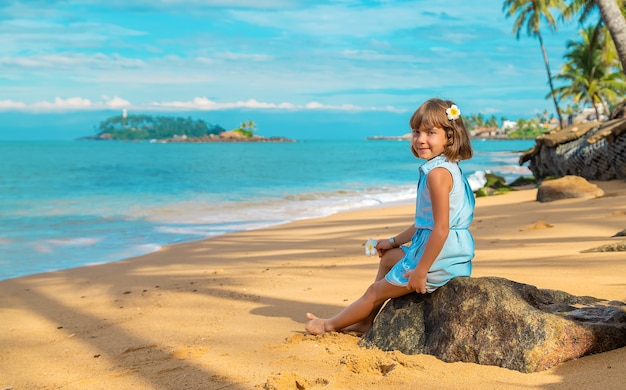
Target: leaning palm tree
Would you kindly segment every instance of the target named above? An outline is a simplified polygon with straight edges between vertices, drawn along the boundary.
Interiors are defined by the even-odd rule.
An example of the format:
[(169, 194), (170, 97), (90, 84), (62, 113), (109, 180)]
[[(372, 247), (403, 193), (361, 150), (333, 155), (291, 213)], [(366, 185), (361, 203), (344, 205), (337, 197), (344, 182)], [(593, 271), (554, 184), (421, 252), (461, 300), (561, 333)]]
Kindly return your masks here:
[(626, 69), (626, 20), (620, 9), (620, 8), (615, 0), (596, 0), (600, 13), (605, 24), (610, 32), (616, 47), (622, 65), (622, 69)]
[(507, 18), (516, 15), (513, 32), (518, 40), (522, 29), (526, 25), (527, 34), (538, 38), (542, 52), (547, 72), (551, 95), (554, 103), (560, 126), (564, 125), (563, 124), (562, 118), (556, 95), (554, 93), (554, 88), (548, 58), (541, 33), (541, 21), (544, 20), (552, 32), (557, 30), (556, 20), (552, 12), (553, 8), (560, 11), (565, 8), (564, 0), (504, 0), (503, 9)]
[(604, 35), (597, 32), (603, 27), (600, 25), (588, 27), (581, 31), (582, 42), (568, 41), (567, 46), (569, 50), (564, 57), (568, 62), (564, 65), (562, 72), (554, 78), (563, 82), (563, 86), (555, 89), (555, 93), (561, 98), (571, 98), (573, 102), (590, 105), (594, 108), (597, 121), (601, 117), (598, 108), (599, 103), (604, 106), (605, 112), (609, 112), (608, 103), (617, 101), (626, 91), (626, 80), (619, 68), (619, 62), (615, 58), (607, 63), (607, 58), (603, 53), (606, 44)]
[(568, 19), (579, 12), (579, 22), (582, 24), (592, 13), (597, 8), (599, 10), (601, 17), (609, 31), (616, 48), (623, 70), (626, 69), (626, 18), (623, 16), (626, 11), (624, 8), (626, 1), (622, 0), (573, 0), (563, 13), (563, 17)]

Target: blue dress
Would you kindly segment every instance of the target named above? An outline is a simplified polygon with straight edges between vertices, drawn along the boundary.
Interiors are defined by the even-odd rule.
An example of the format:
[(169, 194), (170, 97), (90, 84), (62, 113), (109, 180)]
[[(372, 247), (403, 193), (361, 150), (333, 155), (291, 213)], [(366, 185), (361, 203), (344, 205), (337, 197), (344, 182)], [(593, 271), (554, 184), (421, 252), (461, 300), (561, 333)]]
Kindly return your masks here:
[(447, 160), (444, 156), (438, 156), (428, 161), (420, 167), (420, 176), (417, 189), (415, 220), (416, 231), (412, 238), (410, 246), (403, 246), (404, 256), (389, 272), (385, 278), (390, 284), (398, 286), (406, 286), (409, 280), (403, 276), (407, 271), (415, 269), (421, 258), (427, 241), (434, 226), (432, 203), (426, 182), (428, 173), (434, 168), (443, 167), (451, 173), (453, 181), (453, 185), (450, 195), (450, 206), (449, 221), (450, 231), (442, 249), (427, 273), (426, 289), (429, 294), (455, 277), (462, 276), (470, 276), (472, 269), (471, 261), (474, 256), (474, 241), (469, 229), (474, 213), (475, 199), (469, 183), (462, 173), (458, 164)]

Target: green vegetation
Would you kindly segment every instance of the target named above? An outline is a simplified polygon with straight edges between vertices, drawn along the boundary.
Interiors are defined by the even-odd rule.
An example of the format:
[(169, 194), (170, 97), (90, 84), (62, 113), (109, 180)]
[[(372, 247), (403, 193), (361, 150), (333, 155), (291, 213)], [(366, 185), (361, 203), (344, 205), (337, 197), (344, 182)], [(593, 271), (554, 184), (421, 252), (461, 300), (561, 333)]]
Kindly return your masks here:
[(533, 118), (529, 119), (520, 119), (516, 122), (518, 127), (513, 131), (508, 134), (508, 138), (515, 138), (528, 139), (535, 138), (540, 135), (546, 133), (547, 129), (546, 129), (545, 125), (539, 122), (536, 119)]
[(210, 125), (201, 120), (194, 120), (190, 118), (172, 117), (159, 116), (155, 117), (144, 115), (130, 115), (126, 116), (118, 115), (107, 119), (101, 122), (97, 130), (98, 136), (102, 137), (106, 134), (110, 134), (110, 139), (121, 140), (135, 140), (164, 139), (171, 138), (175, 136), (200, 137), (212, 134), (218, 134), (226, 130), (218, 125)]
[(239, 128), (232, 130), (248, 138), (252, 137), (254, 134), (255, 129), (256, 131), (256, 123), (251, 120), (247, 120), (249, 121), (243, 122), (241, 123)]
[[(176, 136), (180, 137), (185, 136), (188, 138), (199, 138), (212, 135), (218, 135), (226, 131), (222, 126), (208, 124), (202, 120), (194, 120), (191, 118), (171, 117), (161, 116), (154, 117), (146, 115), (117, 115), (109, 118), (101, 122), (96, 130), (98, 138), (104, 139), (123, 140), (148, 140), (153, 139), (160, 140), (172, 138)], [(256, 129), (256, 124), (252, 120), (248, 120), (232, 131), (238, 133), (247, 138), (253, 137)]]
[(626, 81), (624, 75), (620, 70), (620, 63), (607, 30), (599, 24), (581, 30), (582, 42), (568, 41), (567, 46), (570, 50), (564, 55), (568, 62), (563, 66), (562, 72), (554, 78), (567, 83), (554, 91), (560, 98), (570, 98), (576, 103), (582, 103), (594, 107), (596, 118), (600, 117), (598, 105), (604, 106), (605, 112), (609, 111), (608, 103), (617, 101), (623, 97), (626, 92)]
[[(536, 117), (529, 119), (520, 119), (516, 121), (516, 128), (506, 133), (506, 137), (510, 138), (529, 139), (535, 138), (540, 135), (548, 131), (549, 123), (552, 118), (549, 115), (547, 111), (540, 115), (539, 113)], [(493, 115), (487, 119), (481, 114), (471, 114), (463, 119), (467, 129), (471, 131), (481, 128), (492, 129), (496, 129), (500, 128), (500, 124), (507, 120), (503, 116), (500, 121)]]
[[(549, 92), (545, 98), (553, 100), (556, 111), (556, 119), (546, 112), (533, 118), (517, 120), (515, 129), (499, 134), (511, 138), (534, 138), (556, 128), (560, 128), (578, 121), (595, 120), (602, 120), (603, 115), (610, 115), (611, 110), (624, 100), (626, 93), (626, 76), (624, 72), (626, 59), (626, 0), (504, 0), (502, 8), (505, 17), (514, 19), (512, 31), (518, 40), (524, 30), (528, 36), (538, 39), (548, 77)], [(564, 57), (566, 61), (559, 74), (553, 76), (550, 69), (547, 52), (543, 43), (542, 28), (553, 32), (557, 30), (558, 22), (564, 22), (577, 17), (580, 27), (580, 41), (568, 41), (566, 45), (567, 51)], [(500, 128), (495, 117), (487, 119), (480, 114), (463, 117), (469, 131), (482, 128), (496, 130)], [(590, 108), (594, 110), (595, 114), (589, 115)], [(590, 20), (595, 17), (599, 17), (597, 21)]]
[(521, 31), (525, 27), (528, 36), (537, 37), (541, 48), (546, 69), (550, 88), (550, 95), (553, 99), (557, 114), (560, 127), (563, 123), (562, 116), (556, 96), (554, 92), (553, 79), (551, 73), (547, 54), (541, 33), (541, 22), (544, 21), (548, 28), (553, 31), (557, 31), (557, 24), (555, 16), (552, 14), (552, 10), (564, 11), (566, 7), (563, 0), (504, 0), (503, 9), (507, 18), (515, 15), (515, 21), (513, 27), (513, 32), (519, 40)]
[[(498, 128), (499, 126), (498, 121), (495, 116), (492, 115), (490, 118), (486, 119), (485, 116), (479, 113), (480, 114), (472, 114), (468, 116), (463, 116), (463, 121), (467, 129), (470, 130), (483, 127), (486, 128)], [(502, 121), (506, 120), (502, 117)]]
[(514, 190), (511, 185), (507, 185), (505, 180), (503, 177), (489, 173), (488, 172), (485, 176), (487, 181), (483, 187), (474, 192), (477, 197), (481, 197), (505, 194), (509, 192)]

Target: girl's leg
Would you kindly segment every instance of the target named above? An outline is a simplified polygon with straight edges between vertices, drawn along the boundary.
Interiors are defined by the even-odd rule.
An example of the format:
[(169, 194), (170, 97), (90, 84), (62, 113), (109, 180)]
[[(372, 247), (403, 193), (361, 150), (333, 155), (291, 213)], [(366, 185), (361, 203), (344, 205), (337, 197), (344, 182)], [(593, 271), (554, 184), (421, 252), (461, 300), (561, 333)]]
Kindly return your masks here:
[[(378, 270), (375, 281), (383, 280), (385, 276), (397, 262), (401, 260), (404, 255), (403, 249), (395, 248), (384, 253), (380, 260)], [(366, 318), (354, 324), (348, 326), (340, 330), (346, 332), (355, 332), (361, 334), (366, 333), (371, 327), (376, 316), (382, 307), (384, 303), (384, 302), (374, 308)]]
[(399, 248), (395, 248), (389, 250), (384, 253), (380, 260), (377, 274), (375, 280), (376, 281), (383, 279), (386, 275), (393, 267), (399, 261), (403, 258), (405, 251)]
[(342, 330), (349, 326), (364, 320), (376, 309), (380, 307), (387, 299), (405, 295), (411, 291), (405, 287), (390, 285), (384, 278), (373, 283), (362, 296), (335, 316), (328, 319), (324, 319), (316, 317), (311, 313), (307, 313), (307, 321), (304, 328), (311, 334), (321, 334), (330, 331)]

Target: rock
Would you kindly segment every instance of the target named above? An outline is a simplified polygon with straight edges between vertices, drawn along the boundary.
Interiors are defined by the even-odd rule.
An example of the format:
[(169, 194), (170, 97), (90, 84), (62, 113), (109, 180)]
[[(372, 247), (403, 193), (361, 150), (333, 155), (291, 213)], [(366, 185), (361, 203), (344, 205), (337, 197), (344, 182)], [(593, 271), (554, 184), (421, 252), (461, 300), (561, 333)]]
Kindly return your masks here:
[(490, 187), (482, 187), (475, 191), (474, 193), (476, 197), (481, 197), (494, 196), (500, 194), (498, 190)]
[(537, 195), (537, 200), (541, 202), (549, 202), (562, 199), (570, 198), (599, 197), (604, 195), (604, 191), (594, 184), (590, 183), (582, 177), (570, 175), (557, 179), (543, 181), (538, 190)]
[(446, 362), (469, 362), (484, 365), (494, 365), (526, 373), (544, 370), (565, 361), (626, 346), (626, 305), (621, 302), (609, 302), (591, 297), (579, 297), (557, 290), (547, 290), (497, 277), (457, 277), (431, 294), (411, 294), (388, 301), (376, 318), (372, 327), (359, 342), (361, 346), (380, 349), (386, 351), (397, 350), (406, 354), (426, 354), (433, 355)]
[(623, 114), (615, 112), (616, 119), (598, 122), (577, 123), (562, 129), (544, 134), (535, 139), (535, 145), (520, 156), (519, 165), (529, 161), (528, 167), (536, 178), (541, 179), (552, 176), (578, 175), (590, 180), (609, 180), (626, 178), (626, 119), (619, 116)]
[(189, 137), (181, 138), (183, 137), (172, 138), (165, 140), (161, 140), (161, 142), (174, 142), (179, 143), (183, 142), (188, 143), (226, 142), (296, 142), (293, 140), (282, 137), (265, 137), (254, 135), (250, 137), (245, 136), (238, 132), (234, 131), (229, 131), (227, 132), (223, 132), (217, 135), (213, 134), (206, 135), (199, 137)]
[(537, 182), (536, 178), (532, 177), (525, 177), (521, 176), (516, 179), (509, 185), (512, 187), (518, 187), (530, 185), (535, 185), (538, 183)]
[(622, 252), (626, 251), (626, 241), (622, 241), (622, 242), (613, 243), (604, 245), (590, 249), (584, 250), (580, 252), (582, 253), (599, 252)]
[(246, 138), (244, 135), (239, 132), (235, 131), (225, 131), (219, 134), (220, 139), (221, 138), (231, 140), (242, 140)]
[(611, 237), (621, 237), (626, 236), (626, 229), (624, 229), (619, 232), (618, 232), (614, 235)]
[(474, 191), (475, 195), (478, 197), (490, 196), (508, 193), (513, 189), (507, 185), (505, 179), (501, 176), (495, 175), (491, 173), (486, 173), (484, 176), (485, 183), (482, 187)]

